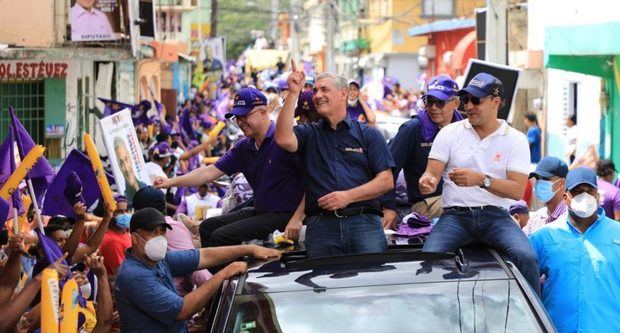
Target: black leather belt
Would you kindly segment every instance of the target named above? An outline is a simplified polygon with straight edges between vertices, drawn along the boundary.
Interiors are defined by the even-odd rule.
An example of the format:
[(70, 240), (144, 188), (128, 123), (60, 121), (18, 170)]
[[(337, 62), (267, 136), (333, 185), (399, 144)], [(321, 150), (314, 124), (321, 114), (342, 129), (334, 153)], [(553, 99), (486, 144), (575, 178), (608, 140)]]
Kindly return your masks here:
[(352, 207), (340, 209), (333, 211), (324, 210), (318, 207), (310, 211), (308, 215), (311, 216), (329, 216), (344, 217), (348, 217), (366, 214), (377, 215), (383, 218), (383, 212), (377, 208), (367, 207)]
[(503, 211), (503, 208), (496, 206), (488, 205), (484, 205), (486, 206), (480, 206), (464, 207), (456, 206), (446, 207), (442, 209), (445, 210), (450, 210), (469, 211), (479, 210), (492, 209), (502, 209)]

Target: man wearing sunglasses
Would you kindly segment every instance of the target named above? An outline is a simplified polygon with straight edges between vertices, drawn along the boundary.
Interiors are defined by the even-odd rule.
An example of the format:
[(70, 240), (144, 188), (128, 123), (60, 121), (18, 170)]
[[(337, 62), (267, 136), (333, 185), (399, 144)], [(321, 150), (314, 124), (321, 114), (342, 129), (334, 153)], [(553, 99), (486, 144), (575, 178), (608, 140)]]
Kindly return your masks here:
[[(400, 169), (404, 170), (404, 175), (407, 186), (407, 195), (412, 211), (422, 214), (430, 218), (440, 217), (441, 213), (441, 202), (442, 184), (441, 180), (435, 191), (425, 195), (421, 194), (418, 187), (419, 180), (426, 168), (428, 157), (435, 138), (440, 129), (449, 124), (464, 119), (457, 110), (460, 102), (457, 94), (459, 90), (457, 83), (446, 75), (440, 75), (430, 80), (427, 88), (427, 92), (422, 98), (425, 104), (423, 109), (419, 110), (417, 115), (402, 125), (397, 134), (389, 143), (389, 149), (395, 161), (396, 167), (393, 175), (398, 176)], [(394, 191), (390, 191), (382, 200), (384, 216), (382, 220), (384, 228), (395, 228), (397, 220), (396, 204)]]
[(478, 240), (503, 252), (512, 260), (536, 292), (540, 295), (540, 289), (537, 258), (526, 236), (512, 219), (508, 211), (510, 204), (523, 196), (529, 173), (530, 155), (528, 142), (524, 134), (512, 128), (503, 120), (497, 118), (498, 111), (503, 102), (503, 82), (488, 73), (480, 73), (473, 77), (466, 87), (458, 92), (469, 119), (448, 125), (439, 132), (430, 151), (427, 167), (419, 182), (420, 193), (424, 195), (436, 192), (439, 181), (443, 178), (442, 206), (443, 213), (424, 245), (423, 252), (452, 252), (473, 240)]
[(270, 120), (267, 109), (267, 99), (259, 90), (250, 87), (241, 89), (235, 98), (232, 110), (225, 117), (234, 120), (247, 138), (241, 140), (214, 164), (199, 168), (186, 175), (169, 179), (159, 177), (154, 182), (155, 187), (159, 188), (199, 186), (217, 179), (225, 174), (232, 175), (240, 172), (244, 174), (254, 192), (254, 206), (204, 220), (199, 227), (202, 247), (209, 247), (240, 244), (241, 242), (256, 239), (264, 239), (275, 230), (283, 231), (301, 200), (303, 195), (303, 180), (299, 167), (298, 158), (276, 145), (274, 138), (275, 124)]

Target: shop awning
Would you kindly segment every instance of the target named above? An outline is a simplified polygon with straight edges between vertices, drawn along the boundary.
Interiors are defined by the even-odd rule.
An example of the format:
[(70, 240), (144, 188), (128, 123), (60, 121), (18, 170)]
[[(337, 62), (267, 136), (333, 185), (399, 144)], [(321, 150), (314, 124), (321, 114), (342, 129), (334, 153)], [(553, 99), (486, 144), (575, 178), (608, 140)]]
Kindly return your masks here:
[(446, 31), (450, 31), (459, 29), (470, 28), (475, 27), (476, 24), (475, 19), (455, 19), (453, 20), (445, 20), (437, 21), (427, 24), (411, 27), (408, 31), (409, 36), (413, 36), (426, 35), (432, 33)]
[(620, 21), (600, 24), (572, 26), (550, 27), (545, 29), (545, 67), (559, 69), (607, 78), (613, 78), (614, 74), (613, 68), (614, 60), (614, 55), (620, 55)]

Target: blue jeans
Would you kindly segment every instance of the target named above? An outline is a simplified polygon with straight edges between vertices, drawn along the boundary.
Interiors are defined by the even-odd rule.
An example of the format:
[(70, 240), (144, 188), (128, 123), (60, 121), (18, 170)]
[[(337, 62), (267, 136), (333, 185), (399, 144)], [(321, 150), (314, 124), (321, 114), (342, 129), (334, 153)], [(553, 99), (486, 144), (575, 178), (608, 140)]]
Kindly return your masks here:
[(387, 244), (380, 217), (376, 215), (368, 214), (339, 218), (335, 216), (324, 216), (318, 215), (307, 218), (306, 240), (305, 241), (308, 258), (351, 253), (369, 253), (384, 252), (387, 248)]
[(481, 210), (467, 210), (445, 209), (442, 215), (423, 246), (423, 252), (452, 252), (475, 239), (484, 243), (506, 254), (509, 259), (513, 262), (535, 291), (540, 296), (540, 283), (537, 258), (527, 237), (504, 209), (491, 207)]

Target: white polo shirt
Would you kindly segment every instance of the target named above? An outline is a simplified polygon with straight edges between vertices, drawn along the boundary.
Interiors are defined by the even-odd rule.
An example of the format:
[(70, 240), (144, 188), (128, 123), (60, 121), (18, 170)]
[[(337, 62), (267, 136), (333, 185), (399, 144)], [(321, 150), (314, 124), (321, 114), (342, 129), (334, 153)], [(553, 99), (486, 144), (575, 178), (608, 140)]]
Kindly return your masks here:
[(530, 161), (530, 153), (527, 139), (525, 135), (511, 127), (503, 120), (499, 120), (502, 124), (494, 133), (481, 140), (467, 119), (447, 125), (441, 129), (434, 141), (428, 158), (440, 161), (447, 165), (443, 174), (444, 182), (442, 196), (442, 207), (450, 207), (454, 206), (467, 207), (491, 205), (508, 209), (513, 199), (503, 198), (477, 186), (469, 187), (460, 187), (449, 179), (448, 173), (455, 168), (467, 168), (475, 170), (499, 179), (507, 179), (507, 172), (514, 172), (529, 175)]

